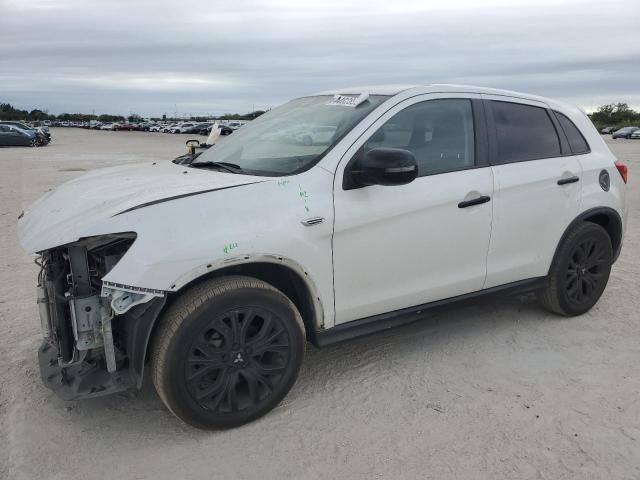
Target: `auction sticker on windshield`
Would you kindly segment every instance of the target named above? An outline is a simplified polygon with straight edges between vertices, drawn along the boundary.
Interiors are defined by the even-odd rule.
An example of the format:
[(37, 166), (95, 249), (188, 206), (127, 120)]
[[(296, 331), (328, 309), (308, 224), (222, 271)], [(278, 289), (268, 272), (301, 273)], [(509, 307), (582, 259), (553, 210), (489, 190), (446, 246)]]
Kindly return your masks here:
[(351, 107), (355, 107), (365, 101), (369, 97), (369, 93), (364, 93), (357, 96), (352, 96), (342, 95), (336, 94), (331, 101), (326, 104), (328, 105), (337, 105)]

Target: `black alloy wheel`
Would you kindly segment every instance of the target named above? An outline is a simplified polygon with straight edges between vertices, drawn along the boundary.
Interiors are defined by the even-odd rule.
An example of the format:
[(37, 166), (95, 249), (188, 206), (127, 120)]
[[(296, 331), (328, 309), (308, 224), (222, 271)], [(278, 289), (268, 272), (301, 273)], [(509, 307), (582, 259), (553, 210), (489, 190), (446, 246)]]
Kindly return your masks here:
[(565, 288), (566, 294), (569, 300), (576, 305), (580, 305), (590, 302), (595, 292), (599, 291), (602, 282), (607, 280), (610, 267), (610, 244), (605, 244), (600, 237), (594, 236), (588, 236), (578, 243), (573, 250), (569, 259), (565, 279)]
[(186, 381), (189, 392), (194, 400), (203, 408), (217, 414), (241, 412), (257, 406), (277, 388), (290, 362), (290, 343), (287, 331), (279, 318), (274, 313), (258, 307), (247, 307), (229, 311), (211, 320), (200, 332), (189, 348), (189, 353), (184, 363)]
[(571, 316), (583, 314), (595, 305), (604, 291), (608, 281), (613, 260), (613, 250), (611, 240), (606, 230), (600, 225), (589, 222), (584, 222), (577, 225), (565, 238), (557, 251), (548, 275), (546, 287), (538, 292), (539, 301), (548, 309), (563, 316)]
[(304, 356), (305, 338), (303, 322), (297, 309), (284, 294), (267, 283), (257, 279), (239, 276), (214, 278), (192, 287), (178, 298), (162, 317), (154, 336), (151, 353), (152, 378), (160, 397), (175, 415), (197, 428), (218, 429), (238, 426), (258, 418), (277, 406), (294, 384)]

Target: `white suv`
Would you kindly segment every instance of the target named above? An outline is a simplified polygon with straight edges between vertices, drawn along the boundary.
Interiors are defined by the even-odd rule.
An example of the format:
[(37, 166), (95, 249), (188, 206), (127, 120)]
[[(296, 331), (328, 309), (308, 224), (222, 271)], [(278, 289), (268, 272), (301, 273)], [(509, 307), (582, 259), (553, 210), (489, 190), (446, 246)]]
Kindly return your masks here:
[[(192, 158), (189, 166), (160, 161), (94, 171), (65, 184), (41, 198), (20, 217), (18, 234), (25, 250), (39, 254), (38, 302), (45, 340), (38, 354), (44, 383), (65, 399), (97, 396), (140, 385), (147, 367), (162, 399), (175, 415), (198, 428), (227, 428), (263, 416), (281, 401), (294, 383), (302, 363), (306, 340), (319, 347), (422, 318), (434, 307), (498, 291), (536, 291), (543, 305), (560, 315), (579, 315), (589, 310), (602, 294), (623, 239), (626, 167), (615, 159), (583, 111), (563, 103), (519, 93), (463, 86), (435, 85), (406, 88), (372, 87), (328, 92), (296, 99), (252, 121), (235, 134)], [(298, 125), (330, 126), (334, 133), (328, 142), (299, 142), (284, 133)]]

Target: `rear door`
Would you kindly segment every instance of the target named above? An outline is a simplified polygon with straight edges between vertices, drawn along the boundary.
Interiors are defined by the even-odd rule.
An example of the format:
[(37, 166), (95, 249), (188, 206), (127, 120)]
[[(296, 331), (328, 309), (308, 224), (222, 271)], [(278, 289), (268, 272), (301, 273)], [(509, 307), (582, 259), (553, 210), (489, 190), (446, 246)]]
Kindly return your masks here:
[(578, 214), (580, 210), (582, 168), (578, 159), (572, 155), (563, 132), (554, 114), (545, 103), (501, 96), (483, 95), (489, 130), (490, 146), (489, 160), (492, 165), (494, 184), (493, 219), (490, 246), (487, 261), (487, 288), (546, 275), (560, 238), (569, 224)]

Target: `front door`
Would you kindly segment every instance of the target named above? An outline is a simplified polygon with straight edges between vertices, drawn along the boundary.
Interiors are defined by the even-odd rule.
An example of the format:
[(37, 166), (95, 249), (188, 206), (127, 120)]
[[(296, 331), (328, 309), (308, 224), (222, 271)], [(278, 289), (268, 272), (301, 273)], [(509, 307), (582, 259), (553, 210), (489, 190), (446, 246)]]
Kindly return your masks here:
[[(486, 164), (483, 139), (484, 127), (478, 97), (471, 95), (425, 95), (407, 100), (392, 108), (372, 125), (361, 139), (348, 150), (338, 167), (334, 188), (335, 216), (333, 245), (336, 324), (397, 310), (482, 289), (486, 274), (486, 259), (491, 229), (493, 184), (491, 169)], [(408, 184), (400, 186), (370, 186), (346, 190), (342, 183), (355, 157), (374, 147), (402, 148), (412, 152), (418, 164), (418, 178)]]

